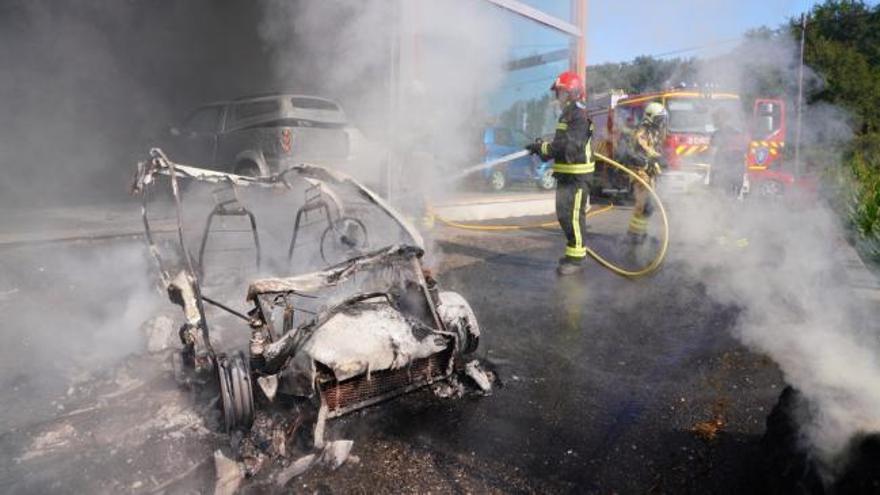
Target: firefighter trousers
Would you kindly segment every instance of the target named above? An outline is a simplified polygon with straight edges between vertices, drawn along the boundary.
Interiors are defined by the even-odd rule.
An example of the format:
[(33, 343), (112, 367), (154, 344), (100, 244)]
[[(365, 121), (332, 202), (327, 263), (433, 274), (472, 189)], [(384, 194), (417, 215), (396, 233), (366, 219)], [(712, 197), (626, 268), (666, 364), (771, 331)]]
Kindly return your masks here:
[(586, 213), (589, 207), (589, 189), (586, 181), (564, 176), (570, 174), (557, 174), (556, 205), (557, 218), (566, 238), (565, 261), (580, 263), (586, 257), (586, 248), (584, 242), (584, 235), (586, 231)]
[[(635, 202), (632, 214), (629, 222), (628, 233), (640, 239), (645, 237), (647, 233), (648, 221), (653, 212), (653, 202), (649, 192), (641, 183), (634, 181), (633, 186), (633, 190)], [(643, 179), (653, 188), (654, 186), (654, 177), (650, 175), (644, 170), (640, 170), (636, 172)]]

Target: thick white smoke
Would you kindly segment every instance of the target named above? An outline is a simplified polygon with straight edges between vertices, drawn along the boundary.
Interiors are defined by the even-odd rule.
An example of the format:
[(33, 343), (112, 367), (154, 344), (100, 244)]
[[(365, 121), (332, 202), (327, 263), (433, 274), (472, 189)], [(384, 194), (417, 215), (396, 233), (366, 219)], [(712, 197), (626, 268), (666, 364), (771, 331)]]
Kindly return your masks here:
[(340, 101), (366, 136), (369, 143), (353, 143), (356, 160), (349, 165), (350, 172), (368, 183), (390, 185), (396, 194), (412, 198), (443, 191), (433, 185), (438, 174), (471, 158), (475, 135), (485, 117), (482, 105), (504, 76), (503, 65), (508, 48), (508, 34), (498, 8), (487, 3), (458, 0), (444, 2), (371, 0), (360, 2), (334, 0), (293, 6), (289, 2), (277, 1), (267, 7), (261, 33), (274, 58), (279, 84), (286, 87), (308, 76), (310, 89)]
[[(814, 422), (806, 427), (808, 438), (803, 439), (831, 466), (839, 457), (855, 434), (880, 430), (880, 345), (867, 302), (856, 297), (842, 268), (844, 229), (837, 214), (828, 207), (821, 193), (800, 195), (790, 186), (785, 200), (761, 201), (754, 197), (744, 203), (720, 194), (701, 197), (698, 204), (674, 205), (671, 213), (675, 228), (673, 234), (686, 245), (677, 255), (694, 274), (706, 282), (708, 294), (716, 300), (742, 308), (734, 334), (754, 350), (768, 355), (780, 366), (787, 382), (800, 390), (815, 408)], [(755, 94), (767, 70), (779, 71), (788, 97), (787, 170), (793, 171), (795, 111), (792, 101), (796, 95), (798, 44), (782, 35), (763, 40), (752, 40), (728, 55), (704, 62), (702, 78), (743, 94)], [(801, 173), (818, 184), (823, 173), (842, 166), (839, 146), (852, 137), (846, 112), (825, 104), (805, 107), (803, 119)], [(807, 68), (805, 78), (808, 94), (823, 82)], [(751, 117), (751, 102), (744, 102), (741, 122), (748, 124)]]

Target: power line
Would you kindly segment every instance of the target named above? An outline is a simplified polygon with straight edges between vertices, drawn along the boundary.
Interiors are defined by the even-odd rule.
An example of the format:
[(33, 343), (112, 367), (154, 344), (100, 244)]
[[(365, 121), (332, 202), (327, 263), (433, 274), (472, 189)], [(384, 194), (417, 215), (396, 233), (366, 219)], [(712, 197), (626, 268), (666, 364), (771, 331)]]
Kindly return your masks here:
[(649, 57), (658, 58), (684, 53), (703, 50), (704, 49), (720, 46), (744, 40), (744, 36), (740, 36), (735, 38), (731, 38), (712, 43), (684, 48), (667, 52), (660, 53), (658, 54), (648, 55)]

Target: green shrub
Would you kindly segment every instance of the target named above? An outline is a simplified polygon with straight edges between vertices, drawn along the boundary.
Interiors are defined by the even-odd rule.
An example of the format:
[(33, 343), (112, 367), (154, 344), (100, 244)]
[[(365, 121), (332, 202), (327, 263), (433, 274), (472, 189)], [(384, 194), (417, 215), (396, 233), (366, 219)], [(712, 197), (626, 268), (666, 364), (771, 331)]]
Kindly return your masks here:
[(843, 178), (842, 182), (849, 182), (839, 190), (843, 195), (843, 200), (850, 223), (858, 235), (857, 241), (860, 248), (874, 260), (880, 261), (880, 134), (876, 133), (861, 135), (854, 141), (851, 149), (846, 155), (845, 161), (849, 174), (849, 179)]

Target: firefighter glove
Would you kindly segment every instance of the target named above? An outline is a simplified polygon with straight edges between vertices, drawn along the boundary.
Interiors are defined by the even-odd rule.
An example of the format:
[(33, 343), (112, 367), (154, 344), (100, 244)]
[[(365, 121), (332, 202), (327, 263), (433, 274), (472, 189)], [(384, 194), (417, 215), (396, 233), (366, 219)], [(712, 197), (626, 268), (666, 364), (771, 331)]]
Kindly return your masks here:
[(544, 141), (539, 138), (525, 146), (525, 149), (529, 151), (532, 154), (540, 154), (543, 142)]
[(657, 176), (661, 174), (662, 172), (662, 168), (660, 162), (655, 161), (649, 169), (649, 175), (653, 176)]

